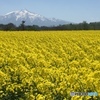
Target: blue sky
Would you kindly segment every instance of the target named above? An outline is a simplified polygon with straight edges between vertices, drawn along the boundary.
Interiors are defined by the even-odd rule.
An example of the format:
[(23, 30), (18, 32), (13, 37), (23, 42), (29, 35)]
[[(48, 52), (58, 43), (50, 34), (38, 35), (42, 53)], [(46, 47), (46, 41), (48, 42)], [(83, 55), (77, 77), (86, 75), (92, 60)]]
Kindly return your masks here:
[(11, 11), (20, 10), (26, 9), (32, 12), (34, 12), (49, 18), (55, 18), (62, 19), (64, 20), (78, 23), (83, 21), (92, 22), (96, 21), (100, 21), (100, 0), (0, 0), (0, 15), (3, 15)]

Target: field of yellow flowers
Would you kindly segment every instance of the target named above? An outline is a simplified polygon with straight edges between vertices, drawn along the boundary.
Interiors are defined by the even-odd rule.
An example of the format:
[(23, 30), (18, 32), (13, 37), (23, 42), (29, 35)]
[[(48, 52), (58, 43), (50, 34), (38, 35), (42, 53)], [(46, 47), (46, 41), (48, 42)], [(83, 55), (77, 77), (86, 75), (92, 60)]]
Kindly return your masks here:
[[(0, 31), (0, 100), (100, 100), (100, 31), (30, 31), (32, 32), (24, 31), (7, 31), (9, 32)], [(98, 96), (91, 97), (89, 96), (75, 96), (71, 97), (69, 92), (98, 92)]]

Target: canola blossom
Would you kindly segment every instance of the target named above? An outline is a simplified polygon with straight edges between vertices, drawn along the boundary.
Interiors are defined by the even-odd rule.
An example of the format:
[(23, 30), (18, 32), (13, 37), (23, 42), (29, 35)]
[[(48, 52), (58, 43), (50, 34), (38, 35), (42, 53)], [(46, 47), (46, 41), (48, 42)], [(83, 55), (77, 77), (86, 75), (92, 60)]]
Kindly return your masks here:
[[(7, 31), (9, 32), (4, 31), (0, 31), (0, 100), (91, 100), (100, 100), (100, 31), (29, 31)], [(99, 96), (70, 96), (71, 91), (72, 92), (97, 92)]]

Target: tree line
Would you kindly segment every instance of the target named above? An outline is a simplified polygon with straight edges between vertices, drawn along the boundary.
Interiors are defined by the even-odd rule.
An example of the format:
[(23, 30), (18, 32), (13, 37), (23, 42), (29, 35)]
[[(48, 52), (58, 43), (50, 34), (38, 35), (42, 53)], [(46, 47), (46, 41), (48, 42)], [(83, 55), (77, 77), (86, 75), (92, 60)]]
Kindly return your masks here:
[(23, 30), (29, 31), (36, 30), (34, 31), (45, 30), (100, 30), (100, 22), (92, 22), (88, 23), (85, 21), (84, 21), (81, 23), (76, 24), (74, 23), (67, 24), (63, 25), (53, 26), (45, 26), (31, 25), (25, 25), (25, 21), (21, 21), (23, 22), (18, 26), (17, 26), (12, 23), (4, 24), (0, 24), (0, 30), (11, 31), (22, 31), (20, 30), (24, 31)]

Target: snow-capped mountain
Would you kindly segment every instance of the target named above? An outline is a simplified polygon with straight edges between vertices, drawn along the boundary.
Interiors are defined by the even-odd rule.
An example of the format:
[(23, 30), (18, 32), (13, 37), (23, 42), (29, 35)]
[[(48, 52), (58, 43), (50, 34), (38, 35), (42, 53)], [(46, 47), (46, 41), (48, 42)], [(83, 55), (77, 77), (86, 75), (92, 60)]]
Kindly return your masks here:
[(18, 24), (19, 26), (24, 19), (26, 25), (31, 25), (46, 26), (51, 26), (55, 25), (55, 26), (60, 24), (60, 25), (64, 24), (68, 24), (71, 23), (63, 20), (53, 18), (49, 19), (51, 18), (47, 18), (38, 14), (30, 12), (26, 10), (22, 10), (20, 11), (13, 11), (6, 14), (2, 16), (0, 16), (0, 24), (5, 24), (12, 23), (18, 26)]

